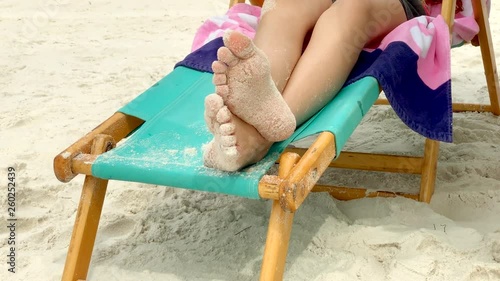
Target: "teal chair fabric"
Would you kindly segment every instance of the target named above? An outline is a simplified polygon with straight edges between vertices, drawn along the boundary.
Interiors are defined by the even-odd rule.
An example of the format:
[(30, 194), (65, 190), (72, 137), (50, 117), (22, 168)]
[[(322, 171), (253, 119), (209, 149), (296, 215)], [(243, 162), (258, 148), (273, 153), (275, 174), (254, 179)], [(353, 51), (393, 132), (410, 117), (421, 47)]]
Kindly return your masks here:
[(377, 81), (371, 77), (364, 78), (346, 87), (326, 106), (304, 124), (287, 140), (274, 144), (267, 156), (260, 162), (238, 172), (224, 172), (204, 167), (202, 159), (202, 147), (212, 139), (205, 125), (203, 116), (204, 110), (204, 98), (214, 91), (211, 74), (183, 67), (177, 67), (172, 72), (135, 99), (119, 110), (119, 111), (145, 120), (144, 124), (114, 149), (98, 157), (92, 168), (92, 174), (99, 178), (138, 182), (229, 194), (249, 198), (258, 199), (258, 183), (262, 177), (275, 162), (287, 145), (296, 140), (325, 131), (331, 131), (336, 137), (337, 156), (342, 148), (365, 114), (374, 103), (380, 93)]

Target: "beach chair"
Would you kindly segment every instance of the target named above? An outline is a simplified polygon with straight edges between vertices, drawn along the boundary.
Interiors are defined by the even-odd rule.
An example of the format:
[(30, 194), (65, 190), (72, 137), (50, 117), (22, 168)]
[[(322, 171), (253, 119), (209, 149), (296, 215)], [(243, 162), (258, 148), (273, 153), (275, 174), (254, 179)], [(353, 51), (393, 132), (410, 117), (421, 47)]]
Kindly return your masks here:
[[(274, 145), (263, 161), (236, 173), (226, 173), (203, 168), (200, 146), (211, 138), (204, 128), (203, 113), (203, 97), (213, 92), (210, 74), (178, 66), (167, 76), (109, 118), (92, 131), (56, 156), (54, 160), (54, 171), (59, 181), (68, 182), (79, 174), (86, 175), (67, 256), (62, 280), (86, 280), (108, 181), (112, 179), (140, 182), (229, 194), (255, 199), (268, 199), (273, 201), (261, 271), (261, 280), (282, 280), (294, 213), (304, 201), (310, 192), (325, 192), (341, 200), (380, 196), (402, 196), (425, 202), (430, 201), (434, 188), (439, 141), (426, 139), (424, 156), (416, 157), (346, 152), (339, 152), (364, 115), (373, 104), (387, 104), (378, 99), (380, 88), (377, 80), (368, 77), (346, 87), (322, 110), (299, 128), (288, 140)], [(365, 189), (323, 185), (316, 185), (317, 181), (328, 167), (417, 174), (421, 176), (420, 193), (410, 194), (381, 191), (369, 192)], [(480, 0), (473, 0), (477, 21), (481, 28), (476, 43), (480, 44), (491, 105), (453, 104), (455, 111), (489, 111), (496, 115), (500, 114), (499, 87), (485, 4)], [(317, 138), (308, 149), (286, 148), (291, 141), (317, 134)], [(453, 22), (455, 1), (444, 0), (442, 13), (448, 24)], [(278, 175), (264, 175), (275, 162), (279, 162)], [(263, 1), (250, 1), (255, 5), (261, 5)], [(229, 1), (231, 5), (245, 1)], [(123, 143), (115, 144), (127, 137)]]

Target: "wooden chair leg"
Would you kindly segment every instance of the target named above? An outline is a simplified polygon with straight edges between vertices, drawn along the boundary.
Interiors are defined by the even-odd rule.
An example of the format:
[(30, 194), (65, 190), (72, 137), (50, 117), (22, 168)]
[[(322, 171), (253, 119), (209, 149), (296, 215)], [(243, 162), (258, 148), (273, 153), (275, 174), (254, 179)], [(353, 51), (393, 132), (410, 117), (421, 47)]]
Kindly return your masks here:
[(430, 203), (431, 198), (434, 192), (435, 181), (436, 177), (437, 164), (437, 160), (439, 152), (439, 142), (435, 140), (426, 139), (425, 143), (423, 164), (422, 165), (421, 182), (420, 186), (419, 201)]
[(241, 3), (245, 3), (245, 0), (230, 0), (229, 3), (229, 7), (230, 9), (233, 5)]
[(253, 5), (262, 7), (264, 2), (264, 0), (250, 0), (250, 3)]
[[(261, 281), (269, 281), (282, 280), (283, 276), (289, 241), (294, 217), (294, 212), (288, 210), (284, 210), (278, 200), (274, 200), (273, 202), (266, 241), (260, 278)], [(281, 156), (278, 174), (279, 178), (285, 178), (293, 167), (300, 157), (298, 154), (292, 153), (285, 153)]]
[(273, 203), (269, 225), (262, 265), (260, 279), (262, 281), (269, 281), (282, 280), (290, 236), (293, 222), (294, 214), (293, 212), (288, 212), (282, 209), (279, 201), (273, 201)]
[(492, 40), (489, 23), (487, 16), (488, 12), (487, 11), (486, 5), (484, 0), (472, 0), (476, 21), (478, 22), (480, 30), (478, 36), (486, 78), (491, 105), (491, 110), (493, 114), (500, 115), (500, 89), (496, 65)]
[[(83, 187), (79, 205), (76, 216), (75, 222), (62, 277), (62, 281), (69, 281), (86, 280), (96, 235), (108, 182), (107, 180), (100, 179), (90, 176), (86, 176)], [(114, 145), (114, 141), (110, 136), (98, 135), (96, 138), (92, 147), (92, 154), (100, 154)]]

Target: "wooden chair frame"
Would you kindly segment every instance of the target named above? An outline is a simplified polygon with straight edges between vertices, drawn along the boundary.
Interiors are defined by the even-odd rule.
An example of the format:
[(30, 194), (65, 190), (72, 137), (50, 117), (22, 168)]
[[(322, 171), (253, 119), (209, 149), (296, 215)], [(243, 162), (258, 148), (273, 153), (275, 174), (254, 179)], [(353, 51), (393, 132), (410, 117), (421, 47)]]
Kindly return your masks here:
[[(266, 244), (264, 254), (260, 280), (282, 280), (294, 214), (310, 192), (327, 192), (334, 197), (343, 200), (381, 196), (389, 197), (402, 196), (429, 203), (434, 190), (439, 142), (426, 138), (424, 155), (420, 157), (344, 152), (333, 162), (335, 156), (335, 136), (328, 131), (320, 134), (309, 149), (290, 148), (283, 153), (279, 161), (278, 176), (268, 175), (263, 177), (258, 186), (259, 193), (262, 198), (273, 200)], [(143, 123), (140, 119), (120, 113), (116, 113), (103, 123), (55, 157), (54, 162), (54, 170), (58, 179), (63, 182), (68, 182), (78, 174), (86, 175), (78, 208), (62, 279), (66, 281), (86, 280), (87, 275), (106, 191), (108, 181), (93, 177), (91, 172), (92, 164), (98, 155), (114, 148), (115, 144)], [(420, 192), (416, 194), (407, 194), (381, 191), (369, 192), (365, 189), (323, 185), (315, 185), (319, 178), (328, 167), (388, 172), (417, 174), (421, 176)], [(484, 0), (472, 0), (474, 7), (476, 19), (480, 27), (480, 31), (475, 42), (480, 44), (490, 99), (490, 105), (453, 104), (454, 111), (489, 111), (496, 115), (500, 114), (499, 86), (491, 37)], [(444, 0), (442, 14), (451, 28), (455, 12), (455, 0)], [(262, 5), (263, 0), (250, 0), (253, 5)], [(230, 6), (245, 0), (230, 0)], [(387, 101), (378, 101), (377, 104), (387, 104)]]

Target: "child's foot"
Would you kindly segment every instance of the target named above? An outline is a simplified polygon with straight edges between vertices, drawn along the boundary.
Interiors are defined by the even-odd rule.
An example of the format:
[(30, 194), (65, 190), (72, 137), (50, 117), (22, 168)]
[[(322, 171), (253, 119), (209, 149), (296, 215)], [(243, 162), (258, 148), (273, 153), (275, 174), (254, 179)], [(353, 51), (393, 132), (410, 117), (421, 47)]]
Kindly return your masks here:
[(215, 94), (209, 94), (205, 99), (205, 109), (204, 116), (207, 127), (212, 134), (215, 135), (216, 128), (218, 125), (216, 121), (216, 116), (219, 111), (224, 105), (222, 98), (219, 95)]
[(216, 86), (216, 93), (221, 96), (231, 112), (256, 129), (266, 140), (274, 142), (286, 139), (294, 132), (296, 124), (295, 117), (282, 97), (272, 80), (269, 63), (264, 53), (257, 48), (249, 38), (239, 32), (228, 32), (224, 37), (225, 47), (221, 47), (218, 51), (218, 60), (213, 63), (212, 68), (214, 72), (213, 82)]
[(261, 160), (267, 153), (272, 143), (264, 139), (256, 129), (252, 126), (231, 113), (227, 107), (223, 106), (218, 112), (212, 122), (215, 125), (214, 130), (214, 139), (205, 147), (204, 154), (204, 162), (205, 166), (226, 171), (236, 171), (248, 165), (253, 164)]

